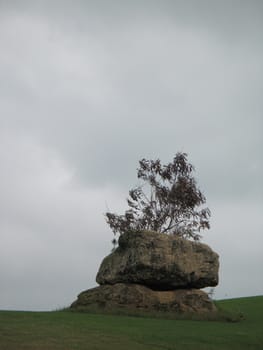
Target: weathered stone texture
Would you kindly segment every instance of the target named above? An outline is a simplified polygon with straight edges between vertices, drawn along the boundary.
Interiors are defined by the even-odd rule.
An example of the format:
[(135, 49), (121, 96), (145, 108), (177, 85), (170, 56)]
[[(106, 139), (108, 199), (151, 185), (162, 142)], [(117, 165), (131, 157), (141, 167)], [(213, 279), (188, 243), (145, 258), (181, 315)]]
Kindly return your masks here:
[(195, 242), (169, 235), (152, 232), (139, 232), (137, 233), (129, 232), (120, 236), (119, 241), (119, 247), (111, 254), (104, 259), (100, 267), (96, 280), (101, 285), (123, 283), (133, 283), (147, 286), (155, 290), (172, 290), (180, 288), (202, 288), (210, 286), (216, 286), (218, 283), (218, 274), (219, 264), (218, 255), (208, 246), (199, 242)]
[(120, 309), (124, 309), (133, 311), (137, 310), (148, 311), (153, 311), (185, 313), (208, 313), (215, 312), (216, 308), (213, 303), (203, 291), (196, 289), (182, 289), (170, 291), (155, 291), (145, 286), (134, 284), (125, 284), (120, 283), (113, 285), (104, 285), (83, 292), (79, 295), (77, 300), (71, 305), (72, 308), (84, 310), (89, 307), (98, 307), (105, 310)]

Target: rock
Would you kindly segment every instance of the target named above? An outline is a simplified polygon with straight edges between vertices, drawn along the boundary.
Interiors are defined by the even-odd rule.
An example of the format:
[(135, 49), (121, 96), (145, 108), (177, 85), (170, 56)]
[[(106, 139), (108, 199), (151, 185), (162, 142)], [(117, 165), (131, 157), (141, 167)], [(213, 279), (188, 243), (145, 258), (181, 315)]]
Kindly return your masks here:
[(88, 310), (90, 306), (92, 310), (95, 307), (105, 310), (114, 310), (125, 309), (131, 311), (154, 311), (182, 313), (194, 313), (196, 314), (209, 313), (217, 311), (215, 306), (206, 293), (197, 289), (182, 289), (170, 291), (156, 291), (144, 286), (136, 284), (127, 284), (120, 283), (113, 285), (104, 285), (82, 292), (77, 299), (71, 306), (70, 308), (83, 311)]
[(152, 232), (145, 231), (141, 232), (128, 232), (120, 236), (119, 241), (119, 247), (111, 254), (104, 259), (99, 269), (96, 280), (99, 285), (122, 283), (133, 283), (147, 286), (156, 290), (171, 290), (181, 288), (202, 288), (210, 286), (216, 286), (218, 283), (218, 274), (219, 264), (218, 255), (208, 246), (198, 242), (194, 242), (174, 236)]

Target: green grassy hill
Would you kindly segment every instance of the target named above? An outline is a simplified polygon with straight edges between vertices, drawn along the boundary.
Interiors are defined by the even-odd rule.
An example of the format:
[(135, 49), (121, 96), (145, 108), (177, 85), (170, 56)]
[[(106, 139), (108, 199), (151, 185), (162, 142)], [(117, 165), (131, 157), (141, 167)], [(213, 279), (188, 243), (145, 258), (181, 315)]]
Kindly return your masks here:
[(76, 313), (68, 311), (48, 312), (22, 312), (0, 311), (0, 350), (18, 350), (22, 349), (29, 350), (54, 350), (58, 349), (69, 350), (95, 349), (100, 350), (109, 349), (120, 350), (142, 350), (171, 349), (179, 350), (198, 349), (213, 350), (217, 349), (232, 350), (253, 349), (258, 350), (263, 349), (263, 296), (225, 300), (217, 302), (218, 306), (226, 311), (244, 314), (245, 320), (234, 323), (229, 322), (207, 321), (172, 320), (163, 319), (92, 314)]

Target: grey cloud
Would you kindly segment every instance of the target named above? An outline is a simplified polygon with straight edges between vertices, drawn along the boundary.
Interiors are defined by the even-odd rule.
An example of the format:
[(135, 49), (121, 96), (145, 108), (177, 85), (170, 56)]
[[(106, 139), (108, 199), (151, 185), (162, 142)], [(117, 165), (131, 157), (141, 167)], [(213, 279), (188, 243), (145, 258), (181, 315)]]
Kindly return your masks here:
[(130, 24), (140, 18), (146, 21), (148, 18), (157, 22), (163, 18), (175, 20), (182, 26), (200, 28), (208, 32), (208, 30), (217, 32), (224, 37), (223, 40), (232, 42), (233, 39), (240, 37), (243, 42), (252, 31), (260, 36), (256, 29), (262, 28), (262, 20), (263, 6), (261, 0), (252, 0), (248, 2), (245, 0), (223, 0), (219, 2), (215, 0), (189, 0), (185, 1), (179, 0), (168, 0), (162, 1), (156, 0), (132, 1), (121, 1), (115, 0), (110, 2), (105, 0), (99, 0), (95, 2), (82, 0), (52, 1), (48, 0), (42, 1), (27, 0), (22, 2), (15, 0), (11, 2), (2, 0), (0, 5), (3, 10), (15, 11), (37, 15), (64, 20), (71, 29), (77, 28), (85, 30), (87, 28), (96, 28), (96, 22), (99, 28), (105, 28), (110, 23), (114, 28), (114, 24), (121, 29), (120, 25), (126, 23)]
[(212, 230), (205, 235), (204, 240), (211, 246), (216, 248), (220, 258), (220, 281), (219, 285), (215, 290), (215, 294), (217, 298), (244, 296), (247, 295), (258, 295), (262, 294), (262, 282), (257, 276), (257, 272), (263, 262), (263, 258), (261, 252), (261, 247), (263, 238), (261, 234), (263, 226), (261, 218), (262, 206), (262, 200), (250, 202), (246, 199), (232, 202), (223, 200), (217, 201), (213, 201), (211, 208), (215, 214), (212, 220)]
[[(92, 286), (99, 261), (110, 249), (111, 232), (107, 229), (102, 215), (108, 205), (112, 211), (125, 211), (125, 198), (129, 189), (137, 183), (136, 170), (139, 158), (160, 158), (164, 163), (170, 161), (177, 151), (188, 152), (190, 161), (196, 166), (198, 182), (206, 195), (213, 214), (212, 230), (204, 236), (222, 256), (222, 284), (218, 291), (219, 296), (224, 296), (224, 290), (230, 290), (231, 274), (238, 275), (237, 266), (243, 257), (236, 254), (232, 243), (240, 237), (241, 250), (250, 245), (249, 258), (254, 254), (247, 267), (248, 274), (259, 265), (260, 255), (256, 248), (261, 240), (258, 235), (261, 225), (257, 217), (262, 209), (262, 110), (263, 52), (261, 36), (262, 30), (262, 3), (258, 1), (186, 1), (138, 2), (40, 1), (8, 2), (0, 1), (0, 87), (1, 167), (1, 226), (4, 237), (2, 252), (15, 252), (1, 255), (1, 273), (5, 280), (3, 306), (17, 308), (28, 307), (31, 296), (36, 308), (41, 297), (41, 307), (55, 306), (63, 289), (67, 295), (64, 304), (75, 294), (75, 290)], [(38, 286), (46, 285), (55, 291), (37, 297)], [(245, 293), (241, 279), (232, 295)], [(252, 283), (246, 294), (261, 288)], [(18, 297), (14, 291), (21, 285), (24, 294)], [(26, 297), (27, 286), (36, 292)], [(242, 216), (245, 222), (232, 225)], [(20, 270), (20, 261), (24, 261), (24, 269)], [(22, 284), (24, 270), (28, 271)], [(229, 268), (234, 257), (233, 268)], [(49, 261), (45, 264), (46, 255)]]
[[(192, 155), (206, 172), (206, 165), (202, 153), (211, 161), (212, 180), (223, 176), (225, 168), (236, 169), (235, 161), (242, 169), (242, 159), (247, 156), (255, 169), (259, 167), (262, 121), (261, 116), (262, 104), (259, 92), (262, 80), (262, 52), (246, 52), (240, 47), (230, 50), (213, 41), (213, 36), (192, 31), (184, 31), (184, 28), (162, 22), (149, 27), (140, 21), (137, 26), (126, 28), (125, 34), (115, 31), (112, 37), (103, 29), (98, 38), (87, 33), (88, 37), (63, 36), (65, 27), (59, 27), (58, 38), (49, 39), (53, 30), (46, 18), (30, 22), (30, 16), (15, 21), (19, 26), (19, 38), (26, 48), (17, 52), (16, 41), (14, 41), (7, 68), (3, 73), (6, 81), (13, 81), (10, 91), (3, 86), (3, 96), (7, 95), (4, 102), (7, 106), (9, 122), (37, 133), (43, 142), (52, 143), (75, 167), (82, 182), (93, 181), (98, 184), (107, 181), (118, 183), (125, 181), (125, 187), (133, 180), (138, 160), (142, 157), (160, 157), (168, 161), (177, 150), (183, 149)], [(240, 176), (245, 176), (242, 182), (250, 176), (249, 168), (243, 167)], [(218, 192), (228, 192), (234, 187), (225, 185)], [(13, 103), (15, 97), (20, 114), (14, 110)], [(117, 168), (120, 163), (125, 165), (125, 169)], [(230, 176), (230, 183), (239, 183), (235, 180)], [(12, 86), (21, 87), (17, 92)], [(218, 188), (213, 181), (210, 186)], [(13, 40), (17, 39), (17, 34), (13, 34)], [(254, 143), (248, 142), (253, 137)], [(226, 151), (230, 156), (225, 158)]]
[(114, 192), (110, 189), (105, 188), (101, 190), (92, 188), (80, 189), (71, 182), (72, 172), (61, 161), (53, 151), (43, 147), (36, 141), (10, 132), (6, 138), (1, 132), (1, 145), (0, 158), (2, 170), (0, 188), (1, 193), (0, 210), (0, 229), (1, 233), (0, 264), (0, 270), (2, 285), (0, 292), (1, 298), (1, 308), (16, 309), (48, 309), (67, 306), (75, 296), (79, 289), (95, 285), (96, 268), (105, 254), (109, 253), (111, 246), (110, 240), (112, 236), (107, 229), (103, 215), (105, 208), (105, 195), (112, 198), (114, 203), (118, 206), (118, 201), (114, 199)]

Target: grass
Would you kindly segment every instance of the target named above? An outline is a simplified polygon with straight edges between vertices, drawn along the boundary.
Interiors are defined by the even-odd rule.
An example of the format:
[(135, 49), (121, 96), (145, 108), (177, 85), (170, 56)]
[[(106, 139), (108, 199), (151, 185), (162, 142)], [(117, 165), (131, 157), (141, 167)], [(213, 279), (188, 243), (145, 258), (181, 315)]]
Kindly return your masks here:
[(47, 312), (22, 312), (0, 311), (0, 349), (7, 350), (70, 350), (95, 349), (99, 350), (110, 349), (140, 350), (173, 349), (177, 350), (202, 349), (216, 350), (221, 349), (242, 350), (263, 349), (263, 296), (225, 300), (216, 303), (220, 308), (230, 313), (242, 313), (246, 317), (243, 321), (234, 323), (229, 322), (181, 320), (173, 320), (153, 318), (105, 315), (65, 311)]

